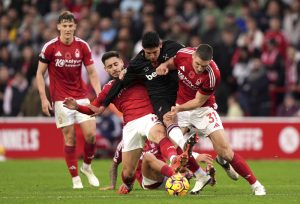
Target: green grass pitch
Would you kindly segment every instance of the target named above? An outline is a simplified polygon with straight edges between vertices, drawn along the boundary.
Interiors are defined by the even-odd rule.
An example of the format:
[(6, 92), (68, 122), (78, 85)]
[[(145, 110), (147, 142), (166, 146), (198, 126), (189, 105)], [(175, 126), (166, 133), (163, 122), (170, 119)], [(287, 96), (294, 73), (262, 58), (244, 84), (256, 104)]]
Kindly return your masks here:
[[(237, 181), (231, 181), (223, 170), (216, 164), (217, 172), (217, 185), (213, 187), (208, 186), (197, 196), (189, 195), (185, 197), (172, 197), (168, 195), (162, 190), (148, 191), (142, 190), (136, 182), (134, 190), (128, 195), (122, 196), (117, 194), (116, 191), (100, 191), (96, 188), (89, 187), (86, 177), (81, 175), (82, 180), (85, 188), (81, 190), (73, 190), (71, 187), (71, 180), (63, 160), (11, 160), (4, 162), (0, 162), (0, 204), (21, 203), (86, 203), (95, 203), (102, 204), (107, 203), (114, 204), (118, 203), (127, 204), (142, 204), (153, 203), (157, 204), (164, 203), (174, 204), (179, 203), (195, 203), (199, 204), (212, 203), (226, 203), (231, 204), (240, 203), (244, 204), (257, 203), (278, 203), (283, 204), (296, 203), (300, 203), (300, 160), (296, 161), (248, 161), (259, 180), (264, 184), (267, 190), (267, 196), (262, 197), (258, 197), (251, 195), (250, 187), (245, 180), (241, 178)], [(96, 160), (93, 164), (94, 172), (101, 181), (101, 187), (109, 185), (108, 172), (111, 162), (110, 160)], [(118, 178), (118, 187), (120, 184), (120, 175)], [(119, 174), (121, 169), (120, 165)]]

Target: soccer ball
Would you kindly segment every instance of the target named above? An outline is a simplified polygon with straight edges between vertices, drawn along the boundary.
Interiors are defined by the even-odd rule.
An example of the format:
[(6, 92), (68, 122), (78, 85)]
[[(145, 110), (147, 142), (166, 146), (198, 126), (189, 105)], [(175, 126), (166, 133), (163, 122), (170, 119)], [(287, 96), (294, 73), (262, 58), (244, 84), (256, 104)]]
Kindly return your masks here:
[(190, 185), (188, 180), (182, 175), (178, 173), (168, 178), (166, 182), (165, 187), (166, 190), (169, 195), (178, 196), (185, 196), (187, 193), (189, 189)]

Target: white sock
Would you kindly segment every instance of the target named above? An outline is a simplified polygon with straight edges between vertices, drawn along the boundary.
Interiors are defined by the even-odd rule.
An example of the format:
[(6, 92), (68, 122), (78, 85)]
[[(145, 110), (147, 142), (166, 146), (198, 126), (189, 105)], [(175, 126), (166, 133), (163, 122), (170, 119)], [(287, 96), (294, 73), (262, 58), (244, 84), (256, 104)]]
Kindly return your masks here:
[(182, 133), (181, 129), (177, 126), (176, 126), (172, 128), (168, 135), (169, 135), (169, 139), (170, 137), (174, 143), (178, 145), (182, 150), (184, 149), (185, 141), (185, 140)]
[(82, 167), (85, 169), (90, 169), (91, 168), (91, 164), (87, 164), (83, 162)]
[(199, 168), (195, 173), (194, 171), (194, 174), (196, 178), (197, 179), (201, 177), (205, 176), (208, 174), (203, 170), (201, 169), (203, 168)]
[(75, 182), (76, 181), (81, 180), (79, 176), (74, 176), (76, 177), (72, 177), (72, 181)]
[(262, 185), (257, 179), (255, 183), (251, 185), (252, 189), (253, 189), (258, 186), (261, 186)]

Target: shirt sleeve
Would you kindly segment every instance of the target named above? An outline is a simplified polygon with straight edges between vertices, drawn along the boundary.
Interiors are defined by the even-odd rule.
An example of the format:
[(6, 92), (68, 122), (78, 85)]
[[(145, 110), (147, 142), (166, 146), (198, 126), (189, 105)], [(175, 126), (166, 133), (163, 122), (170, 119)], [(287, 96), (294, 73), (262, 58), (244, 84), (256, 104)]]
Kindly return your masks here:
[(52, 58), (53, 52), (53, 47), (51, 45), (45, 44), (42, 49), (40, 54), (39, 55), (39, 61), (40, 61), (44, 63), (49, 64)]
[(92, 58), (91, 50), (88, 44), (86, 43), (82, 43), (83, 60), (83, 62), (86, 67), (92, 64), (94, 64), (94, 62)]
[(213, 83), (210, 78), (207, 78), (200, 87), (198, 91), (202, 94), (207, 95), (211, 95), (215, 90), (215, 85), (214, 87)]

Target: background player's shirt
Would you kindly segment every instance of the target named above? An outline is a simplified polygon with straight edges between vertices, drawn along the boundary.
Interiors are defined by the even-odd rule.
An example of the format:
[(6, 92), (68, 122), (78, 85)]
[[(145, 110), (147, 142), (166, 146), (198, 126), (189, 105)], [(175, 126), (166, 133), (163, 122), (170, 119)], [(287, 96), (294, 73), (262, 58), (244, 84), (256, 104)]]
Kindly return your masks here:
[[(155, 98), (166, 98), (168, 99), (173, 98), (173, 106), (176, 99), (176, 94), (178, 86), (177, 73), (175, 72), (171, 72), (165, 76), (158, 76), (156, 73), (156, 67), (153, 67), (150, 60), (145, 59), (144, 52), (142, 49), (135, 58), (130, 61), (127, 68), (127, 72), (123, 81), (119, 81), (115, 84), (104, 103), (105, 106), (107, 106), (117, 94), (121, 88), (125, 87), (132, 83), (137, 79), (142, 79), (148, 91), (151, 101), (154, 107)], [(177, 51), (184, 47), (184, 46), (174, 41), (167, 40), (162, 42), (162, 46), (158, 60), (158, 65), (166, 61), (176, 55)]]
[(185, 103), (190, 100), (194, 99), (198, 90), (202, 94), (206, 95), (210, 95), (209, 99), (202, 106), (210, 106), (215, 108), (215, 99), (214, 92), (221, 80), (220, 76), (220, 72), (215, 62), (212, 59), (209, 65), (203, 73), (197, 74), (192, 66), (192, 55), (196, 49), (190, 47), (188, 48), (184, 48), (178, 51), (174, 59), (174, 63), (178, 71), (179, 87), (177, 94), (177, 99), (176, 103), (181, 104)]
[[(124, 124), (136, 119), (154, 112), (151, 103), (146, 89), (144, 85), (140, 83), (136, 83), (128, 87), (122, 89), (112, 103), (114, 104), (119, 111), (123, 113)], [(102, 90), (97, 97), (91, 104), (95, 106), (100, 107), (107, 94), (113, 85), (116, 80), (112, 80), (105, 85)], [(83, 110), (81, 108), (77, 110), (86, 114), (94, 114), (88, 108)]]
[(48, 64), (48, 69), (50, 81), (50, 92), (52, 101), (63, 101), (67, 97), (72, 97), (76, 99), (87, 98), (87, 89), (85, 84), (81, 77), (82, 63), (86, 66), (93, 64), (93, 61), (91, 55), (91, 51), (87, 43), (78, 37), (74, 37), (73, 42), (69, 45), (62, 43), (58, 36), (45, 44), (40, 54), (39, 59), (41, 61)]

